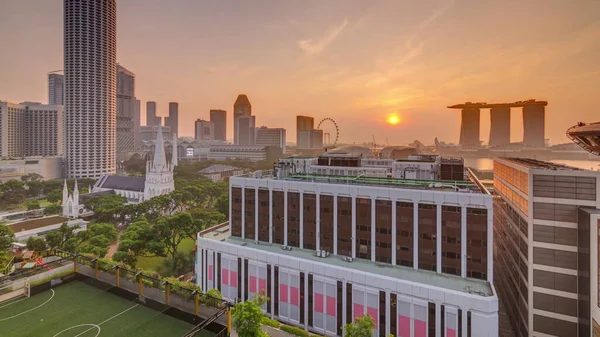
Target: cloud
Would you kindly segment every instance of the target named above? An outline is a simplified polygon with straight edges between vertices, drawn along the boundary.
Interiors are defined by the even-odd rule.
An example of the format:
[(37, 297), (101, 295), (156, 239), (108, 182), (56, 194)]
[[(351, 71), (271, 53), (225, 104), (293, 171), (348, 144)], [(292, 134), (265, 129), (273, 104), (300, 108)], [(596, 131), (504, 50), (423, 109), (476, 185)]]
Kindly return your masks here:
[(318, 38), (312, 39), (306, 39), (297, 41), (297, 45), (308, 55), (317, 55), (324, 51), (338, 36), (342, 33), (349, 23), (346, 18), (342, 23), (329, 29), (326, 34)]

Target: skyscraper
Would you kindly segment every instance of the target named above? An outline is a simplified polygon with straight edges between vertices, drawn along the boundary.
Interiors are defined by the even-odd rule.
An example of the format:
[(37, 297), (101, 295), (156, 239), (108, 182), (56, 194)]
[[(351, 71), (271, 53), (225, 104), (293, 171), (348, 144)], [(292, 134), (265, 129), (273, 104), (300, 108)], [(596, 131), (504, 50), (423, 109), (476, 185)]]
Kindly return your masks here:
[(210, 110), (210, 120), (214, 125), (214, 139), (219, 140), (226, 141), (226, 110)]
[(148, 101), (146, 104), (146, 126), (157, 126), (160, 124), (156, 115), (156, 102), (152, 101)]
[(66, 173), (69, 178), (95, 178), (105, 174), (114, 174), (116, 170), (116, 48), (116, 0), (64, 0), (64, 59), (65, 81), (66, 155)]
[(166, 126), (170, 126), (171, 130), (172, 133), (178, 135), (178, 103), (176, 102), (169, 102), (169, 111), (168, 124), (167, 121), (166, 117), (165, 120), (165, 124)]
[(117, 65), (117, 118), (116, 122), (117, 132), (117, 142), (116, 140), (117, 153), (131, 151), (137, 148), (141, 147), (140, 130), (140, 101), (135, 98), (135, 74), (120, 65)]
[(302, 139), (309, 139), (302, 134), (303, 131), (309, 131), (314, 129), (314, 119), (313, 117), (297, 115), (296, 118), (296, 126), (297, 131), (296, 136), (297, 141), (296, 142), (296, 146), (299, 148), (310, 148), (307, 141), (303, 142)]
[(52, 72), (48, 74), (48, 104), (53, 105), (64, 105), (64, 75), (57, 72)]
[(212, 122), (207, 121), (199, 119), (195, 121), (195, 133), (194, 135), (195, 139), (202, 140), (214, 140), (215, 138), (215, 124)]
[(237, 116), (235, 127), (237, 131), (236, 137), (238, 142), (234, 145), (255, 145), (255, 116), (251, 116)]
[(240, 142), (238, 136), (239, 134), (238, 129), (238, 125), (237, 118), (244, 116), (252, 116), (251, 110), (252, 110), (250, 102), (248, 98), (245, 94), (239, 94), (234, 104), (233, 118), (234, 126), (234, 144), (248, 145), (248, 142)]

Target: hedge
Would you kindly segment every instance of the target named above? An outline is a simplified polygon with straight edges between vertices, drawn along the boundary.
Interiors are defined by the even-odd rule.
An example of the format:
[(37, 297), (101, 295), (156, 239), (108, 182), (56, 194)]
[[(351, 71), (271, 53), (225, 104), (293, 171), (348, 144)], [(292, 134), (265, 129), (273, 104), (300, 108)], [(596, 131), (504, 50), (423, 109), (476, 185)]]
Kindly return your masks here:
[(281, 324), (276, 320), (271, 319), (265, 316), (261, 318), (261, 323), (264, 325), (278, 329), (280, 328)]
[(42, 284), (50, 281), (56, 279), (61, 278), (68, 275), (73, 274), (74, 274), (74, 271), (72, 270), (67, 270), (53, 275), (52, 276), (48, 276), (44, 278), (30, 283), (30, 286), (34, 286)]
[(309, 333), (305, 330), (294, 326), (282, 325), (281, 325), (279, 329), (290, 334), (292, 334), (301, 337), (309, 337)]

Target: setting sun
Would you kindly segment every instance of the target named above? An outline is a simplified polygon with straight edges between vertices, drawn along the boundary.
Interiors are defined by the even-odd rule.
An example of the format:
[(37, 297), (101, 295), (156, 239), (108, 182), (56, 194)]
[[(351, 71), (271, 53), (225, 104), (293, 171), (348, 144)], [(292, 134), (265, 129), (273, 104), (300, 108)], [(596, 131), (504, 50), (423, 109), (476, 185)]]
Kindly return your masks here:
[(387, 119), (387, 123), (391, 125), (395, 125), (399, 123), (400, 121), (400, 117), (398, 115), (392, 114), (394, 115), (389, 115)]

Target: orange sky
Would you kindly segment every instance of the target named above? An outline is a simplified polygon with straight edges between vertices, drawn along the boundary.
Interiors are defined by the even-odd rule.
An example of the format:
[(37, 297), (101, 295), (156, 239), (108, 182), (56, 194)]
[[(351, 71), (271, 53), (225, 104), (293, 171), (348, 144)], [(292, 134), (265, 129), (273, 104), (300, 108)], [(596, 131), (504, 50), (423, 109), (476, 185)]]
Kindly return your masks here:
[[(288, 141), (295, 141), (295, 114), (334, 118), (340, 127), (342, 141), (371, 141), (374, 134), (377, 141), (404, 144), (416, 139), (430, 144), (436, 136), (448, 142), (457, 142), (460, 122), (457, 111), (445, 109), (447, 105), (468, 101), (513, 101), (533, 98), (547, 100), (547, 135), (553, 143), (567, 142), (564, 130), (579, 121), (600, 121), (600, 110), (595, 104), (600, 87), (600, 1), (531, 0), (525, 1), (502, 0), (410, 1), (316, 0), (294, 1), (266, 0), (243, 1), (205, 0), (118, 0), (118, 62), (137, 74), (137, 96), (142, 102), (142, 115), (145, 120), (145, 100), (157, 101), (159, 115), (167, 115), (169, 100), (180, 103), (180, 134), (193, 135), (193, 121), (198, 118), (208, 119), (209, 108), (220, 108), (228, 111), (230, 139), (232, 106), (238, 93), (246, 93), (251, 100), (258, 124), (288, 129)], [(0, 42), (3, 48), (0, 58), (0, 101), (47, 101), (46, 72), (62, 68), (62, 0), (4, 0), (0, 5)], [(513, 112), (513, 141), (518, 141), (522, 133), (519, 114), (516, 108)], [(489, 129), (489, 113), (482, 112), (482, 140), (487, 140)], [(390, 114), (399, 114), (401, 122), (392, 126), (385, 122)]]

